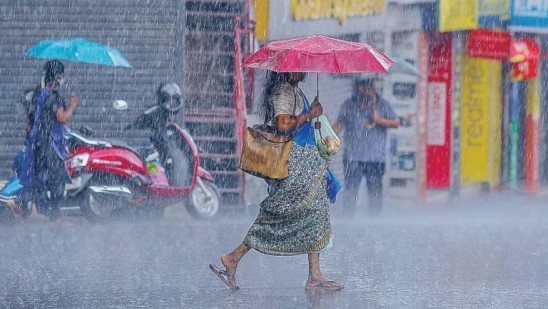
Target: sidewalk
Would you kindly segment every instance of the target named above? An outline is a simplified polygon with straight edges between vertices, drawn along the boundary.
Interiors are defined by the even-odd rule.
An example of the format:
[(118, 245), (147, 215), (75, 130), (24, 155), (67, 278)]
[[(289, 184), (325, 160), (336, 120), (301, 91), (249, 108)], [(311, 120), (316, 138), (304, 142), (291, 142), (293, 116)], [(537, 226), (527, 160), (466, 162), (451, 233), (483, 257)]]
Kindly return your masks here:
[(548, 200), (548, 186), (540, 187), (536, 194), (531, 194), (521, 189), (514, 189), (503, 187), (492, 190), (487, 189), (480, 184), (466, 185), (461, 186), (460, 191), (457, 196), (453, 196), (450, 190), (439, 190), (431, 189), (427, 191), (426, 199), (422, 202), (413, 197), (407, 196), (397, 196), (389, 194), (385, 194), (384, 202), (388, 207), (393, 206), (396, 208), (410, 209), (414, 208), (419, 209), (423, 209), (444, 208), (454, 206), (460, 206), (469, 204), (486, 203), (498, 203), (507, 200), (529, 203), (541, 203)]
[[(442, 208), (457, 204), (461, 204), (469, 202), (475, 202), (485, 199), (489, 200), (498, 196), (508, 196), (512, 198), (519, 198), (528, 201), (537, 201), (548, 200), (548, 186), (539, 187), (537, 194), (531, 194), (527, 193), (523, 190), (515, 190), (507, 188), (493, 191), (487, 191), (480, 185), (470, 185), (466, 186), (462, 186), (459, 195), (454, 198), (449, 190), (436, 190), (432, 189), (427, 191), (427, 196), (425, 201), (421, 202), (414, 198), (407, 196), (398, 196), (387, 193), (384, 198), (384, 203), (390, 207), (409, 209), (416, 208)], [(261, 179), (251, 176), (246, 175), (246, 198), (248, 210), (258, 207), (259, 203), (267, 196), (266, 189), (266, 183)], [(182, 203), (177, 203), (166, 208), (166, 217), (179, 220), (188, 217), (185, 207)], [(357, 207), (364, 207), (367, 196), (364, 184), (358, 193)], [(6, 184), (8, 180), (0, 180), (0, 188)]]

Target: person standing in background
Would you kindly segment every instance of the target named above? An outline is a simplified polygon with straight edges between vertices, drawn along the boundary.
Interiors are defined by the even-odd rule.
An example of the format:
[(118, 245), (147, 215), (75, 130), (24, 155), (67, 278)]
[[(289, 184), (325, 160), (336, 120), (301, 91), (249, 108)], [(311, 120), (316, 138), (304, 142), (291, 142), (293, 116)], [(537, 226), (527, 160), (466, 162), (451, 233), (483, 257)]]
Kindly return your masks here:
[(352, 95), (344, 102), (339, 111), (337, 120), (333, 126), (334, 131), (338, 134), (344, 130), (344, 136), (343, 143), (344, 151), (343, 155), (344, 189), (342, 197), (342, 203), (344, 214), (350, 216), (354, 214), (360, 182), (365, 176), (368, 192), (368, 199), (367, 210), (370, 215), (378, 215), (382, 210), (383, 186), (382, 182), (385, 171), (387, 129), (398, 128), (404, 119), (397, 117), (391, 105), (376, 92), (373, 78), (357, 78), (354, 82)]

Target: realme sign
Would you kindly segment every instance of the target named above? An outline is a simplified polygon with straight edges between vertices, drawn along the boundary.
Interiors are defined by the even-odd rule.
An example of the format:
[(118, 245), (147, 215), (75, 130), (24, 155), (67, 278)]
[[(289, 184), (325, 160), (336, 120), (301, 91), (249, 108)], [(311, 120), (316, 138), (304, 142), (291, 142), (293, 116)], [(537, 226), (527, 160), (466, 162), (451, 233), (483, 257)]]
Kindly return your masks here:
[(329, 18), (338, 18), (341, 24), (345, 23), (348, 17), (374, 15), (379, 15), (383, 12), (385, 5), (385, 0), (292, 0), (291, 7), (293, 17), (296, 21), (311, 20)]

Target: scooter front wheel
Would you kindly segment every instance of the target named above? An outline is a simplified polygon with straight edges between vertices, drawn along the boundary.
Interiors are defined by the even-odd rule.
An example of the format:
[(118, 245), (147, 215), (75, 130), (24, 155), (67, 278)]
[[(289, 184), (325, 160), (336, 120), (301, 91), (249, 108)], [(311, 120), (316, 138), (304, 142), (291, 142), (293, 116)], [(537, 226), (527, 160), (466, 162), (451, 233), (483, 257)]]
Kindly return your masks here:
[(192, 217), (198, 219), (210, 219), (214, 217), (218, 212), (220, 203), (220, 195), (217, 188), (215, 184), (209, 181), (199, 178), (198, 177), (198, 182), (199, 182), (188, 198), (186, 205), (187, 210)]
[(12, 210), (8, 205), (7, 202), (0, 202), (0, 223), (3, 224), (11, 224), (15, 223), (16, 219)]
[(0, 223), (5, 224), (9, 224), (14, 223), (18, 220), (27, 218), (32, 212), (33, 205), (30, 199), (29, 199), (26, 194), (18, 197), (7, 201), (0, 201)]

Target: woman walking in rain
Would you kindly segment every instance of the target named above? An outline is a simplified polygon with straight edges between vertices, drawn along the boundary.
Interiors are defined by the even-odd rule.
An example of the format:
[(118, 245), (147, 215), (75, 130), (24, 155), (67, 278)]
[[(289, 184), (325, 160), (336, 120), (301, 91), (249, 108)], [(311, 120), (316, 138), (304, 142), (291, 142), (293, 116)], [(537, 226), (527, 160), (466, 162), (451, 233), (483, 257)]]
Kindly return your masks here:
[(332, 229), (330, 219), (329, 201), (333, 202), (340, 186), (328, 168), (329, 161), (321, 158), (315, 145), (314, 130), (309, 120), (324, 113), (322, 106), (316, 99), (311, 106), (298, 86), (305, 78), (305, 72), (283, 73), (269, 72), (269, 77), (265, 87), (261, 111), (267, 123), (275, 125), (278, 131), (286, 133), (295, 133), (289, 158), (289, 176), (282, 180), (268, 180), (268, 196), (261, 202), (258, 216), (241, 243), (231, 252), (220, 257), (224, 271), (212, 264), (208, 266), (226, 285), (235, 290), (239, 289), (235, 276), (239, 262), (249, 250), (254, 249), (262, 253), (270, 255), (286, 256), (308, 254), (309, 272), (305, 290), (317, 289), (340, 290), (345, 287), (341, 284), (327, 279), (322, 273), (320, 266), (320, 253), (332, 246)]
[(52, 220), (56, 220), (60, 215), (60, 204), (64, 195), (65, 183), (70, 183), (70, 177), (66, 169), (64, 160), (66, 155), (64, 136), (65, 136), (65, 125), (71, 117), (74, 110), (80, 101), (76, 95), (71, 95), (69, 103), (64, 100), (59, 93), (60, 88), (64, 82), (64, 66), (59, 60), (50, 60), (45, 63), (41, 84), (35, 91), (31, 108), (25, 149), (23, 157), (23, 165), (20, 180), (23, 185), (36, 191), (36, 204), (38, 212), (47, 216)]

